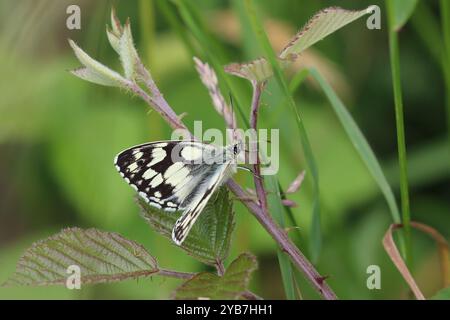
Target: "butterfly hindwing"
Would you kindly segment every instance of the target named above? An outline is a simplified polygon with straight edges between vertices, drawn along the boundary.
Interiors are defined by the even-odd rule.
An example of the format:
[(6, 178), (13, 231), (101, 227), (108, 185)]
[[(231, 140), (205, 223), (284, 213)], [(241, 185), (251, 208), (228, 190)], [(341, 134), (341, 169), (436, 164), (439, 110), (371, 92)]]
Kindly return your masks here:
[(205, 181), (201, 184), (202, 188), (193, 200), (190, 207), (185, 210), (181, 216), (176, 222), (172, 232), (172, 239), (178, 246), (184, 241), (193, 225), (211, 197), (224, 180), (228, 169), (228, 165), (224, 165), (211, 176)]

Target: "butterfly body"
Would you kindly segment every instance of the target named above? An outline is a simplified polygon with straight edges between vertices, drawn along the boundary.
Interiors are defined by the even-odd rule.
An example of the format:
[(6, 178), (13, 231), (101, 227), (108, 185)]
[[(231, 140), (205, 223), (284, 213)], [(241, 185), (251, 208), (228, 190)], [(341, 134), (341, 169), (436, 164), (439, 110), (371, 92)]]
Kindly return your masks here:
[(172, 234), (173, 241), (178, 245), (183, 242), (199, 215), (206, 205), (212, 194), (236, 172), (237, 166), (236, 160), (241, 150), (241, 144), (237, 143), (224, 147), (219, 147), (199, 142), (170, 140), (172, 141), (160, 141), (148, 143), (132, 147), (123, 151), (116, 156), (114, 163), (117, 169), (126, 182), (131, 185), (148, 204), (164, 211), (184, 211), (175, 224)]

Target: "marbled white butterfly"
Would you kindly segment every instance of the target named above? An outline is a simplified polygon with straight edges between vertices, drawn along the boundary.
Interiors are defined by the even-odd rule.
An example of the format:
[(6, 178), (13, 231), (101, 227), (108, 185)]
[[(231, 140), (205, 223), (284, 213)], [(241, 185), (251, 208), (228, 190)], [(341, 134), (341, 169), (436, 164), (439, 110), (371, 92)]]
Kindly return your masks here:
[(116, 156), (114, 163), (117, 169), (126, 182), (131, 185), (148, 204), (165, 211), (183, 211), (182, 215), (176, 222), (172, 231), (172, 239), (178, 246), (184, 241), (193, 225), (213, 193), (235, 173), (237, 168), (237, 158), (242, 148), (241, 142), (235, 143), (225, 147), (218, 147), (213, 145), (190, 141), (157, 141), (136, 146), (123, 151)]

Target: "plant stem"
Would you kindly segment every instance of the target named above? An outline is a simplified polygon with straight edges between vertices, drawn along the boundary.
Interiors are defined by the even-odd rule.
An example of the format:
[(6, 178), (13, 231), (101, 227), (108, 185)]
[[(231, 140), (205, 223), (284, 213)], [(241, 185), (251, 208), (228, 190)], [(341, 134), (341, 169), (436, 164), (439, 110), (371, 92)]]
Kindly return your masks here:
[(245, 291), (242, 295), (242, 297), (248, 300), (262, 300), (262, 298), (250, 291)]
[(163, 269), (159, 269), (158, 273), (157, 274), (161, 276), (163, 276), (180, 279), (189, 279), (196, 275), (195, 274), (195, 273), (180, 272), (171, 270)]
[[(266, 192), (264, 188), (264, 182), (260, 171), (260, 167), (259, 144), (256, 136), (256, 141), (250, 142), (255, 144), (254, 153), (254, 158), (256, 161), (253, 167), (254, 171), (254, 175), (255, 191), (259, 201), (259, 204), (264, 215), (268, 215), (267, 205), (267, 201)], [(257, 128), (258, 113), (259, 109), (261, 96), (265, 83), (261, 82), (253, 81), (252, 84), (253, 90), (253, 94), (251, 106), (250, 121), (250, 127), (255, 130), (255, 137)]]
[(444, 47), (442, 56), (442, 63), (444, 71), (444, 77), (446, 89), (446, 101), (447, 123), (447, 130), (449, 142), (450, 142), (450, 2), (442, 0), (440, 2), (441, 15), (442, 23), (442, 35), (444, 43)]
[[(270, 216), (254, 201), (243, 201), (243, 203), (278, 244), (283, 251), (288, 255), (296, 267), (302, 270), (307, 279), (311, 282), (312, 285), (324, 298), (333, 300), (337, 298), (331, 288), (325, 283), (324, 278), (318, 273), (314, 267), (299, 250), (289, 238), (284, 230), (278, 226)], [(166, 101), (154, 82), (149, 72), (141, 65), (138, 69), (143, 81), (151, 94), (151, 96), (136, 83), (131, 81), (126, 85), (131, 91), (142, 98), (151, 107), (155, 109), (173, 129), (187, 129), (180, 119)], [(248, 194), (234, 181), (231, 179), (226, 183), (230, 190), (239, 198), (248, 198)], [(178, 273), (171, 273), (173, 277)], [(162, 271), (167, 275), (166, 271)]]
[(406, 149), (404, 125), (403, 106), (400, 72), (399, 52), (398, 41), (398, 34), (394, 27), (395, 14), (392, 1), (386, 1), (388, 14), (389, 32), (389, 45), (392, 76), (396, 120), (397, 136), (398, 152), (400, 172), (400, 190), (401, 196), (402, 222), (404, 226), (405, 248), (404, 255), (408, 265), (411, 265), (411, 258), (410, 254), (411, 250), (411, 238), (410, 215), (409, 197), (407, 168)]
[[(288, 254), (295, 266), (301, 270), (312, 285), (325, 299), (332, 300), (338, 299), (332, 289), (328, 286), (324, 280), (325, 278), (319, 274), (315, 268), (300, 251), (289, 238), (284, 230), (277, 225), (270, 216), (264, 214), (259, 206), (254, 202), (245, 201), (243, 203), (277, 243), (286, 254)], [(246, 194), (233, 180), (230, 180), (227, 185), (233, 193), (239, 197)]]
[(220, 260), (216, 260), (216, 269), (219, 276), (223, 276), (225, 272), (225, 268), (222, 261)]

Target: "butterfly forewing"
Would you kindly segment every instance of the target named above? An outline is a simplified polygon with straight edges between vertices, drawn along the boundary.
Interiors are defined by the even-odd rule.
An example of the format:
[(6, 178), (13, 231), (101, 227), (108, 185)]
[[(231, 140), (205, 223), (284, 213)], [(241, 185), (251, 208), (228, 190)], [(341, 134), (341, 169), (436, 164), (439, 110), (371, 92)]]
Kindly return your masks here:
[(193, 197), (193, 193), (199, 188), (202, 181), (216, 169), (216, 166), (205, 166), (202, 161), (196, 161), (198, 157), (202, 156), (205, 148), (214, 148), (214, 147), (195, 142), (183, 141), (161, 141), (135, 146), (120, 153), (115, 160), (115, 166), (124, 179), (137, 191), (140, 196), (152, 206), (168, 211), (173, 211), (185, 209), (189, 204)]
[(136, 146), (122, 152), (115, 158), (115, 166), (124, 179), (131, 185), (146, 202), (155, 207), (167, 211), (185, 210), (175, 224), (172, 234), (173, 241), (179, 245), (183, 242), (201, 212), (216, 189), (227, 179), (231, 166), (230, 158), (225, 154), (225, 149), (197, 142), (183, 141), (159, 141)]

